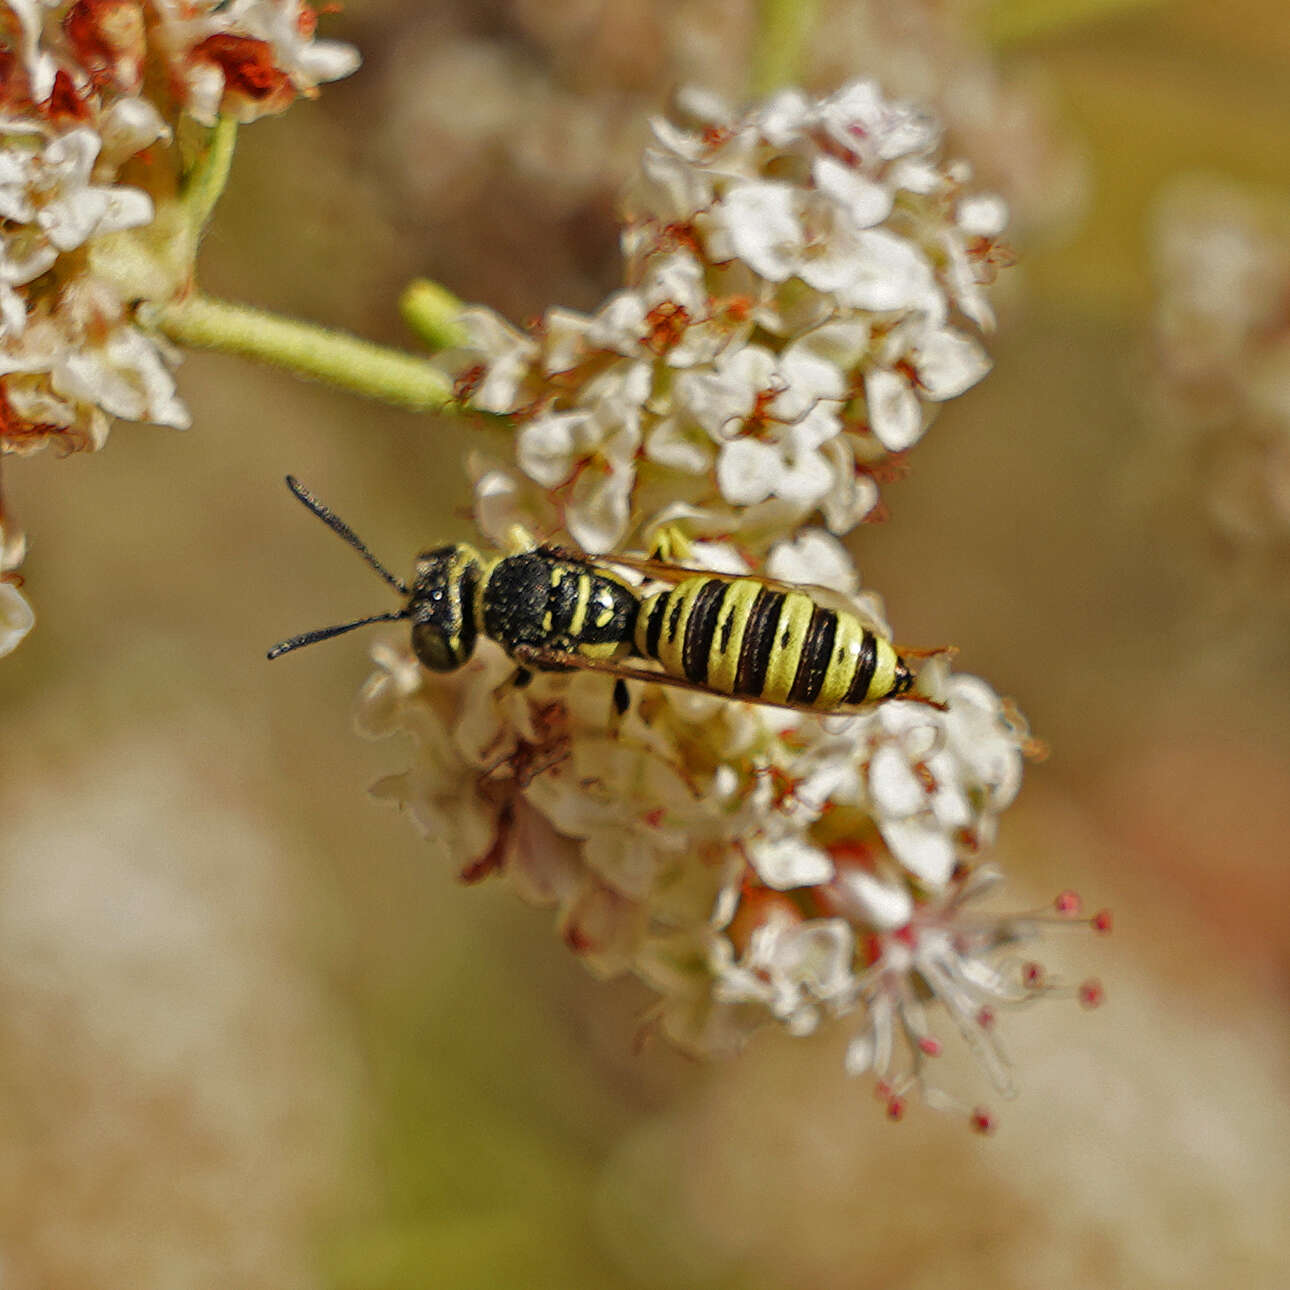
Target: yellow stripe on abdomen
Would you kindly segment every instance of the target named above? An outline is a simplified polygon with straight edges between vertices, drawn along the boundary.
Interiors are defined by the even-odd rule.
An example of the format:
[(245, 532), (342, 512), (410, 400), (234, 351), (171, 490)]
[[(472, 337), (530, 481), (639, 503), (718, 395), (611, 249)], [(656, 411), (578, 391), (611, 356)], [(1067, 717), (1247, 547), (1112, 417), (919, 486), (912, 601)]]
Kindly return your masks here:
[(805, 640), (815, 609), (814, 602), (807, 596), (799, 592), (786, 593), (777, 625), (775, 638), (771, 651), (764, 684), (759, 697), (772, 702), (782, 703), (787, 701), (795, 680)]
[(730, 694), (734, 692), (742, 648), (749, 619), (762, 587), (760, 582), (750, 579), (739, 579), (728, 584), (719, 613), (708, 658), (707, 682), (710, 687), (719, 693)]
[(676, 677), (685, 677), (683, 654), (686, 626), (693, 609), (696, 598), (707, 582), (707, 578), (698, 577), (684, 580), (671, 589), (665, 608), (656, 657), (665, 671)]
[(822, 687), (812, 706), (822, 710), (834, 709), (843, 703), (855, 677), (864, 641), (864, 629), (858, 619), (843, 610), (839, 610), (833, 650)]
[(895, 683), (899, 657), (891, 642), (879, 637), (876, 642), (876, 667), (868, 689), (867, 700), (873, 701), (886, 697), (891, 691)]

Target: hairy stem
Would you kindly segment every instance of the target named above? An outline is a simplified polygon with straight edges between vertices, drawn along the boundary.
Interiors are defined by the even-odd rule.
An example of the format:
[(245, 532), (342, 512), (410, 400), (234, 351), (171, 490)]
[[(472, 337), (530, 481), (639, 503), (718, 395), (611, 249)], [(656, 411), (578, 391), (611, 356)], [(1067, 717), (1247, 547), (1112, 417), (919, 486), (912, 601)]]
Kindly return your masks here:
[(443, 286), (426, 279), (415, 279), (404, 289), (399, 302), (400, 313), (410, 329), (433, 350), (449, 348), (462, 343), (464, 338), (461, 328), (457, 325), (457, 318), (462, 308), (461, 302)]
[(215, 350), (260, 360), (306, 379), (318, 381), (367, 397), (416, 411), (445, 410), (451, 399), (451, 381), (423, 359), (310, 323), (277, 316), (257, 309), (196, 294), (161, 308), (146, 319), (170, 339), (185, 346)]
[(184, 187), (183, 199), (189, 210), (193, 227), (199, 234), (208, 221), (227, 183), (234, 153), (238, 125), (233, 117), (221, 116), (212, 130), (205, 153), (189, 174)]
[(820, 0), (760, 0), (756, 35), (752, 58), (751, 80), (754, 95), (766, 95), (800, 80), (804, 50), (818, 14)]

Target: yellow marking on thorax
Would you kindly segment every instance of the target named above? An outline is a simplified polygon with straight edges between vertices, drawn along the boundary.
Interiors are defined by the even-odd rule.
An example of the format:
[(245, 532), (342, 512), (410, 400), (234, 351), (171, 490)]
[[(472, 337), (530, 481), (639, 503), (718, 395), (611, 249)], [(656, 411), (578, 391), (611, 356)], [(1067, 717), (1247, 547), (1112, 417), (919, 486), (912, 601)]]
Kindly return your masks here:
[(835, 708), (842, 704), (856, 675), (864, 640), (864, 628), (854, 616), (842, 610), (838, 610), (834, 646), (821, 690), (813, 705), (823, 710)]
[[(752, 579), (739, 579), (729, 584), (721, 604), (707, 662), (707, 682), (716, 691), (727, 694), (733, 693), (737, 676), (741, 651), (752, 610), (763, 585)], [(723, 639), (727, 640), (724, 648), (720, 647)]]
[[(658, 660), (666, 672), (674, 676), (684, 677), (683, 649), (687, 624), (693, 611), (696, 598), (709, 581), (706, 577), (697, 576), (683, 581), (672, 589), (670, 603), (666, 606), (659, 641)], [(682, 606), (673, 631), (673, 617), (678, 604)]]
[(571, 638), (576, 642), (580, 637), (585, 625), (588, 606), (592, 588), (590, 575), (585, 571), (580, 571), (575, 575), (578, 581), (576, 602), (571, 616), (568, 630)]
[(598, 586), (594, 600), (595, 612), (592, 624), (600, 630), (609, 625), (613, 619), (615, 610), (612, 596), (607, 587)]
[(577, 643), (575, 651), (577, 654), (593, 658), (608, 659), (616, 658), (621, 654), (626, 652), (626, 643), (610, 640), (601, 642), (591, 643), (583, 642)]
[[(484, 623), (484, 608), (488, 587), (492, 576), (501, 561), (501, 557), (486, 558), (480, 557), (480, 572), (475, 591), (473, 613), (477, 634), (486, 635)], [(463, 613), (467, 609), (463, 605)]]
[(787, 701), (795, 679), (805, 640), (815, 608), (811, 598), (800, 592), (787, 593), (777, 626), (764, 685), (760, 697), (770, 701), (781, 703)]

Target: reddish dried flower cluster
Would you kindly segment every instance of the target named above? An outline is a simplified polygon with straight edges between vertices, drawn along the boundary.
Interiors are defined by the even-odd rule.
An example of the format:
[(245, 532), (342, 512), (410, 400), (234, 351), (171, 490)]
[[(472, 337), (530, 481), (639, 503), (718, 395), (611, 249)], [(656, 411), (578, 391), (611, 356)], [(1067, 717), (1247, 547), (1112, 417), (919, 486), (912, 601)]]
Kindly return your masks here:
[[(51, 444), (63, 452), (101, 447), (113, 418), (182, 427), (190, 420), (172, 379), (173, 353), (143, 324), (139, 307), (168, 304), (189, 287), (199, 234), (210, 207), (186, 201), (191, 165), (175, 143), (184, 117), (212, 126), (220, 114), (245, 122), (278, 110), (357, 66), (357, 54), (347, 46), (312, 39), (317, 15), (297, 0), (82, 0), (70, 4), (35, 0), (0, 1), (0, 454), (26, 454)], [(3, 602), (14, 611), (0, 627), (0, 653), (8, 652), (30, 625), (30, 611), (10, 581)], [(10, 559), (20, 536), (9, 517)]]

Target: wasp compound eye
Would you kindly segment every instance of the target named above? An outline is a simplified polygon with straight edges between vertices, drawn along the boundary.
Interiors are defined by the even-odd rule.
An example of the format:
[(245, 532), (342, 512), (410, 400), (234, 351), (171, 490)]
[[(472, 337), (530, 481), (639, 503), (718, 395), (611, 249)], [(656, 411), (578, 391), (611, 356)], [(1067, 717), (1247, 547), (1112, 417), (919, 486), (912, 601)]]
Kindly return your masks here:
[(435, 671), (450, 671), (462, 666), (474, 654), (478, 633), (475, 608), (481, 573), (481, 556), (467, 545), (440, 547), (424, 554), (417, 560), (416, 577), (409, 599), (408, 614), (412, 621), (412, 646), (421, 664)]

